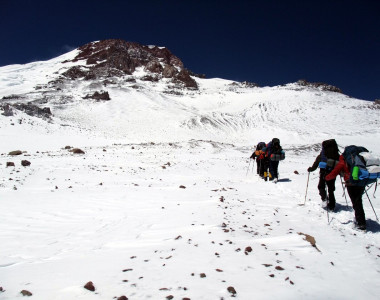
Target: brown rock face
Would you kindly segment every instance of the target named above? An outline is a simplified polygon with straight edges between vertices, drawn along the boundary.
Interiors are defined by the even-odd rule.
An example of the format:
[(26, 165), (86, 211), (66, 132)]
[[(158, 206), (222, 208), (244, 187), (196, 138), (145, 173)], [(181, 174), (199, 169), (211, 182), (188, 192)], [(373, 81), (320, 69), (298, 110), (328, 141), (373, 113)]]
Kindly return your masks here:
[(343, 93), (341, 89), (337, 87), (324, 83), (320, 82), (316, 82), (312, 83), (302, 79), (298, 81), (297, 80), (297, 84), (301, 86), (309, 87), (318, 88), (324, 91), (328, 91), (340, 93)]
[(186, 88), (197, 88), (197, 84), (190, 76), (192, 73), (184, 69), (182, 61), (170, 52), (167, 48), (154, 46), (147, 46), (132, 42), (128, 42), (116, 39), (104, 40), (87, 44), (79, 48), (79, 54), (74, 58), (73, 62), (82, 60), (86, 60), (86, 66), (74, 66), (62, 74), (66, 77), (73, 80), (82, 78), (86, 80), (115, 76), (131, 75), (139, 67), (144, 67), (144, 70), (154, 73), (166, 78), (173, 78), (173, 80), (181, 82)]

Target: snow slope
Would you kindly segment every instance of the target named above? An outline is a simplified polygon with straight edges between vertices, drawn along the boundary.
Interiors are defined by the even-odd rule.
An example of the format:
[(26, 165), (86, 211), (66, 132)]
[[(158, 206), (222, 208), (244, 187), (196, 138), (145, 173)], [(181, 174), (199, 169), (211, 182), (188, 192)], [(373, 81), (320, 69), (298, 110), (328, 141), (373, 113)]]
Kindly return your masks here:
[[(354, 216), (349, 200), (345, 200), (339, 178), (336, 184), (337, 210), (329, 215), (323, 208), (317, 191), (318, 173), (311, 174), (306, 199), (307, 167), (313, 163), (323, 139), (335, 138), (341, 147), (352, 144), (363, 145), (380, 157), (379, 112), (370, 103), (343, 95), (311, 88), (301, 88), (296, 84), (274, 87), (250, 88), (222, 79), (196, 79), (200, 91), (181, 91), (175, 95), (166, 93), (166, 83), (149, 83), (138, 80), (144, 71), (140, 70), (136, 80), (137, 89), (127, 84), (106, 87), (112, 100), (107, 102), (85, 101), (80, 97), (97, 88), (79, 80), (70, 89), (70, 101), (62, 102), (58, 92), (47, 105), (52, 108), (53, 118), (49, 122), (17, 111), (13, 117), (0, 116), (0, 170), (0, 288), (0, 299), (15, 299), (23, 297), (19, 291), (28, 289), (36, 299), (111, 299), (124, 295), (130, 299), (220, 299), (231, 298), (235, 289), (237, 299), (377, 299), (380, 291), (380, 225), (368, 200), (363, 198), (368, 228), (366, 234), (353, 229)], [(16, 94), (39, 100), (44, 91), (33, 88), (53, 78), (55, 72), (63, 72), (60, 62), (76, 55), (72, 52), (50, 61), (0, 68), (0, 97)], [(261, 182), (248, 158), (254, 145), (261, 141), (267, 142), (278, 136), (286, 152), (286, 160), (280, 163), (280, 183)], [(68, 145), (81, 148), (86, 154), (76, 155), (63, 148)], [(380, 203), (371, 190), (369, 194), (375, 211), (380, 213)], [(96, 288), (94, 293), (82, 287), (91, 280)], [(11, 150), (24, 150), (21, 156), (9, 156)], [(30, 167), (21, 167), (21, 160), (31, 161)], [(14, 162), (16, 167), (6, 167), (6, 162)]]

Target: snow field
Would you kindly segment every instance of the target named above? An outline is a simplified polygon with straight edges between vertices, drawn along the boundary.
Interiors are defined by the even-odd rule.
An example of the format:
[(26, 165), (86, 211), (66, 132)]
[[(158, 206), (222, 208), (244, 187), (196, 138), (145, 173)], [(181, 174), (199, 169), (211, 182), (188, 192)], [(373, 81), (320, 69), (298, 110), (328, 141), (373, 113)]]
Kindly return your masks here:
[[(271, 299), (281, 294), (281, 298), (336, 299), (376, 299), (380, 287), (377, 279), (380, 268), (379, 227), (368, 201), (363, 200), (369, 226), (367, 234), (352, 230), (353, 211), (347, 208), (338, 181), (336, 185), (337, 213), (330, 213), (330, 224), (320, 201), (316, 187), (318, 180), (317, 172), (311, 174), (306, 205), (300, 206), (304, 201), (307, 175), (306, 168), (313, 162), (316, 152), (302, 152), (287, 151), (287, 159), (280, 163), (280, 183), (262, 182), (248, 165), (249, 149), (226, 144), (193, 140), (189, 142), (175, 143), (114, 144), (103, 147), (84, 147), (85, 155), (75, 155), (63, 149), (37, 153), (27, 153), (20, 157), (0, 156), (3, 172), (0, 191), (2, 205), (0, 229), (0, 284), (6, 291), (0, 294), (0, 299), (15, 299), (23, 289), (30, 290), (37, 299), (110, 299), (124, 295), (131, 299), (164, 299), (171, 294), (176, 299), (225, 299), (233, 296), (226, 288), (234, 287), (240, 299)], [(96, 288), (95, 293), (85, 290), (82, 286), (91, 280)], [(21, 158), (32, 162), (30, 167), (20, 167)], [(305, 239), (307, 235), (314, 236), (317, 248)], [(12, 160), (17, 164), (15, 168), (5, 168), (5, 163)], [(373, 201), (376, 211), (380, 205)]]

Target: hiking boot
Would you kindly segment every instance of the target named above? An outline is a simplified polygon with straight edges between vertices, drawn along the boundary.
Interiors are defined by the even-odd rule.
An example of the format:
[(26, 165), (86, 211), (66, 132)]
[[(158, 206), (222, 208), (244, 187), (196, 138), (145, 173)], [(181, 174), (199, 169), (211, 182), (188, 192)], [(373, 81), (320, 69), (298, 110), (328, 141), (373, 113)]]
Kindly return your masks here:
[(364, 231), (366, 231), (366, 225), (364, 224), (360, 224), (362, 225), (356, 225), (356, 229)]
[(324, 202), (325, 202), (329, 200), (328, 194), (327, 196), (326, 196), (323, 198), (320, 199)]

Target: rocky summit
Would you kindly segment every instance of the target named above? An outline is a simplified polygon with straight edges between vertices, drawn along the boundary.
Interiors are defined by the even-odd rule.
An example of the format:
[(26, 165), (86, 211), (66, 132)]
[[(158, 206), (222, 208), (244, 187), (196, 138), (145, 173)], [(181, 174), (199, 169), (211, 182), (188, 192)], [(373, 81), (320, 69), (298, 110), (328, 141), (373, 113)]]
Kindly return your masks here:
[(68, 60), (63, 63), (72, 62), (85, 61), (86, 65), (74, 66), (63, 73), (64, 77), (74, 80), (80, 78), (87, 80), (115, 77), (121, 77), (125, 75), (132, 75), (138, 67), (143, 67), (145, 71), (151, 73), (143, 78), (147, 81), (158, 81), (164, 78), (169, 78), (174, 82), (182, 85), (187, 88), (193, 89), (197, 89), (197, 83), (190, 77), (193, 73), (185, 69), (181, 60), (170, 52), (166, 47), (147, 46), (132, 42), (127, 42), (123, 40), (113, 39), (100, 41), (93, 42), (80, 47), (78, 55), (72, 60)]

